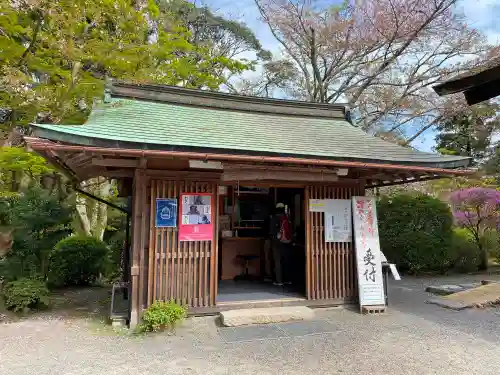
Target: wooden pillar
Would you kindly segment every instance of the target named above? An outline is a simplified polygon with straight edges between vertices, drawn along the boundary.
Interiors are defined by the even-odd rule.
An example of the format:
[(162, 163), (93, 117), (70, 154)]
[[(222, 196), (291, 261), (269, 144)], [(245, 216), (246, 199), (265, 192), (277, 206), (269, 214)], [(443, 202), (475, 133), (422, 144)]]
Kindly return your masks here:
[(131, 267), (131, 294), (130, 323), (129, 321), (130, 328), (135, 328), (140, 320), (142, 309), (142, 304), (141, 297), (144, 293), (140, 289), (140, 281), (143, 276), (144, 269), (141, 269), (141, 255), (144, 251), (144, 232), (143, 217), (145, 214), (145, 200), (147, 199), (146, 190), (146, 176), (144, 170), (136, 169), (134, 176), (132, 195), (132, 244)]

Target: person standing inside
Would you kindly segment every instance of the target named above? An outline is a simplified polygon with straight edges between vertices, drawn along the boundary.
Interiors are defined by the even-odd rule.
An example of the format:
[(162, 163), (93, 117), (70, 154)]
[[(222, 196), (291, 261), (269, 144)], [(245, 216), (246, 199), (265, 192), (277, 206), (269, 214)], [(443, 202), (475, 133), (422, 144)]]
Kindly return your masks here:
[(278, 203), (274, 214), (271, 220), (271, 242), (275, 273), (275, 280), (274, 284), (279, 286), (283, 285), (284, 279), (284, 272), (288, 266), (288, 254), (292, 236), (291, 225), (285, 210), (285, 205), (282, 203)]

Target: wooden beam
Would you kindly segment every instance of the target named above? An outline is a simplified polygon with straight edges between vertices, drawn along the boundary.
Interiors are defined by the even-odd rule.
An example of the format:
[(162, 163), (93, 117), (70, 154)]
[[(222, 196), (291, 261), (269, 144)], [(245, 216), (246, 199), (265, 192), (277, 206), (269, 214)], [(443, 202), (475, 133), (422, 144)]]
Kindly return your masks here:
[(192, 171), (184, 171), (168, 170), (146, 169), (146, 175), (150, 177), (161, 177), (174, 178), (176, 179), (181, 178), (187, 180), (199, 180), (209, 182), (216, 181), (216, 182), (220, 181), (221, 176), (221, 172), (214, 172)]
[(111, 158), (107, 158), (101, 159), (93, 156), (92, 161), (92, 165), (110, 167), (133, 168), (137, 168), (141, 165), (140, 164), (139, 160), (135, 159), (129, 159)]
[(278, 171), (258, 170), (247, 169), (249, 170), (235, 170), (225, 171), (222, 175), (222, 181), (245, 181), (268, 180), (295, 181), (320, 182), (335, 182), (339, 180), (337, 175), (332, 173), (326, 174), (324, 173), (308, 172)]
[(102, 172), (101, 176), (103, 177), (116, 178), (124, 178), (133, 177), (134, 175), (134, 170), (132, 169), (121, 169), (111, 170), (107, 170)]
[(388, 186), (392, 186), (412, 183), (417, 182), (421, 182), (428, 181), (445, 178), (450, 178), (450, 176), (428, 175), (424, 176), (422, 176), (411, 179), (402, 180), (388, 181), (382, 181), (376, 182), (372, 185), (367, 185), (366, 188), (372, 188)]
[(336, 174), (338, 168), (329, 168), (312, 166), (306, 167), (295, 166), (279, 165), (252, 164), (232, 163), (224, 163), (223, 167), (225, 171), (238, 170), (264, 170), (275, 171), (298, 172), (325, 173), (326, 174)]
[[(244, 181), (244, 186), (249, 187), (260, 187), (269, 188), (273, 187), (280, 188), (304, 188), (307, 186), (330, 186), (348, 188), (356, 186), (360, 184), (362, 180), (346, 179), (339, 179), (338, 181), (332, 182), (328, 182), (320, 181), (316, 182), (304, 181), (289, 181), (271, 180), (249, 181)], [(224, 181), (222, 186), (231, 186), (236, 187), (240, 180), (235, 180), (233, 181)]]

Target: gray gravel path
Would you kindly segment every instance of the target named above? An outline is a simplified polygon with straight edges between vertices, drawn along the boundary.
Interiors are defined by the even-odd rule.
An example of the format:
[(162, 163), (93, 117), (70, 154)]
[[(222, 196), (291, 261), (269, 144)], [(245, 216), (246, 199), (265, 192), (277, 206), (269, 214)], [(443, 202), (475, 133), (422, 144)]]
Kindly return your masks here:
[[(0, 375), (47, 374), (109, 375), (114, 374), (205, 374), (260, 374), (281, 374), (285, 375), (318, 373), (327, 374), (454, 374), (500, 374), (500, 344), (493, 337), (498, 337), (500, 330), (494, 323), (500, 318), (496, 310), (471, 310), (464, 315), (424, 303), (426, 295), (419, 286), (420, 280), (409, 280), (391, 286), (391, 308), (387, 314), (380, 316), (361, 316), (357, 312), (345, 309), (317, 310), (318, 325), (328, 325), (333, 332), (238, 342), (223, 340), (212, 318), (190, 318), (174, 337), (165, 334), (143, 337), (130, 337), (113, 334), (83, 320), (50, 320), (34, 319), (0, 326)], [(286, 326), (281, 332), (292, 332)]]

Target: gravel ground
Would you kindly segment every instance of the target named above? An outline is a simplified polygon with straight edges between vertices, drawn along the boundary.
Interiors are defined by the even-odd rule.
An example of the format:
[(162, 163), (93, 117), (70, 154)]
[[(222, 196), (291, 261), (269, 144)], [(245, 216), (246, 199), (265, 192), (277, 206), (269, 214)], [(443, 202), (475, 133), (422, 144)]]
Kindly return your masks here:
[(491, 309), (456, 312), (425, 304), (426, 295), (423, 291), (424, 284), (435, 283), (430, 280), (407, 279), (391, 286), (390, 312), (380, 316), (361, 316), (355, 311), (344, 309), (317, 310), (317, 320), (329, 322), (334, 328), (331, 333), (227, 343), (219, 334), (213, 318), (190, 318), (174, 336), (163, 334), (135, 338), (115, 333), (82, 319), (35, 319), (0, 325), (0, 375), (38, 374), (76, 374), (80, 375), (143, 374), (236, 374), (240, 375), (253, 374), (310, 374), (315, 372), (329, 374), (469, 374), (500, 374), (500, 348), (497, 310)]

